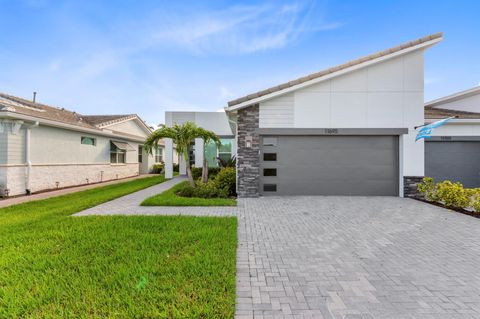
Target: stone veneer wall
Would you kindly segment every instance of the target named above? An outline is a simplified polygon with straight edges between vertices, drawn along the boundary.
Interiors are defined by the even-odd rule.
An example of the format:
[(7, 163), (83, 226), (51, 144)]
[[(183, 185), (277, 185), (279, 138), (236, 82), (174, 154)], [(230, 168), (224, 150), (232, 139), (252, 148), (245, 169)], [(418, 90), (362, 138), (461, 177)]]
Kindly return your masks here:
[(418, 192), (417, 188), (417, 184), (421, 183), (423, 179), (423, 176), (404, 176), (404, 197), (407, 198), (422, 198), (422, 195)]
[[(239, 197), (257, 197), (259, 196), (260, 148), (260, 139), (257, 130), (259, 127), (259, 105), (257, 104), (238, 111), (237, 116), (237, 174), (238, 178), (237, 187), (237, 193)], [(252, 144), (250, 148), (246, 148), (246, 137), (251, 136)]]
[[(139, 163), (121, 164), (123, 165), (99, 164), (92, 164), (52, 165), (33, 165), (31, 169), (30, 186), (32, 193), (47, 190), (57, 189), (57, 183), (59, 188), (61, 188), (85, 184), (124, 178), (139, 175)], [(25, 194), (25, 189), (26, 165), (16, 165), (12, 166), (0, 167), (0, 176), (6, 175), (6, 185), (0, 185), (3, 189), (0, 189), (2, 195), (4, 189), (8, 187), (10, 196)]]

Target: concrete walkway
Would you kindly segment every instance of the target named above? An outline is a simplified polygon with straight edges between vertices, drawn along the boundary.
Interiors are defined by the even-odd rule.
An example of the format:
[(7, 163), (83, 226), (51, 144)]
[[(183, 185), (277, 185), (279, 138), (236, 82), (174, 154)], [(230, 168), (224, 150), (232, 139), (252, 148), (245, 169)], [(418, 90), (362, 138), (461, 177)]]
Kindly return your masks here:
[(171, 188), (177, 184), (186, 180), (186, 178), (177, 176), (170, 180), (136, 192), (88, 209), (73, 215), (76, 216), (101, 215), (184, 215), (207, 216), (235, 216), (240, 207), (178, 207), (156, 206), (140, 206), (140, 203), (145, 199), (163, 192)]
[(34, 194), (29, 196), (24, 196), (14, 197), (6, 199), (0, 199), (0, 208), (23, 203), (31, 201), (45, 199), (85, 190), (104, 186), (114, 184), (121, 183), (137, 179), (139, 179), (151, 176), (159, 176), (155, 174), (143, 174), (137, 176), (116, 180), (80, 186), (66, 188), (58, 190), (49, 191), (41, 193)]

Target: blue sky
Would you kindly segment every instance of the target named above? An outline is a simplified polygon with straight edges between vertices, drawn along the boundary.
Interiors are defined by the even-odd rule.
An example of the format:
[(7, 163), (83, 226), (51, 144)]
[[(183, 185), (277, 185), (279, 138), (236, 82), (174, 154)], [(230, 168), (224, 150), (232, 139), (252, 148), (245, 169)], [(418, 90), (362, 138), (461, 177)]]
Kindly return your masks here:
[(429, 34), (441, 31), (445, 33), (445, 40), (425, 53), (425, 96), (428, 100), (480, 84), (480, 1), (362, 1), (354, 0), (332, 1), (207, 1), (99, 1), (0, 0), (0, 91), (29, 98), (35, 90), (41, 102), (65, 107), (84, 114), (115, 113), (137, 113), (150, 124), (163, 123), (165, 110), (184, 110), (215, 111), (225, 106), (227, 101), (255, 91)]

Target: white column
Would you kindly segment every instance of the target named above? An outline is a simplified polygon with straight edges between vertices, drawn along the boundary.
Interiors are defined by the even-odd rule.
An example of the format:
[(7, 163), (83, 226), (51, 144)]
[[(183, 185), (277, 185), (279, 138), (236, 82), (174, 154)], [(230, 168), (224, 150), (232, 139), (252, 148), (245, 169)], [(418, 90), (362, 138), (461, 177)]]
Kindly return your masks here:
[(173, 178), (173, 144), (172, 139), (168, 138), (166, 138), (165, 140), (164, 138), (165, 146), (165, 173), (165, 178)]
[(180, 154), (179, 157), (179, 174), (182, 175), (186, 175), (186, 165), (187, 165), (185, 160), (183, 154)]
[(203, 167), (204, 146), (203, 139), (199, 138), (195, 138), (195, 167)]

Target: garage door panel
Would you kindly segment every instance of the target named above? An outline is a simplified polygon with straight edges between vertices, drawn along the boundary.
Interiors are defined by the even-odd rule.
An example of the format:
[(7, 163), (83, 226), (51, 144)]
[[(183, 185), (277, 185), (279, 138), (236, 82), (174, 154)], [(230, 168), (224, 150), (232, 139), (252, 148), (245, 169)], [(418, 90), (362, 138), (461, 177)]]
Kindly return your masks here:
[(263, 168), (275, 168), (278, 176), (261, 176), (261, 192), (264, 184), (276, 184), (276, 192), (263, 192), (264, 195), (383, 195), (398, 195), (398, 136), (277, 136), (277, 146), (262, 146), (262, 153), (275, 153), (277, 161), (261, 161), (261, 175), (263, 175)]
[(425, 175), (433, 178), (437, 181), (449, 180), (455, 182), (460, 182), (466, 187), (480, 187), (480, 141), (427, 141), (425, 144)]

